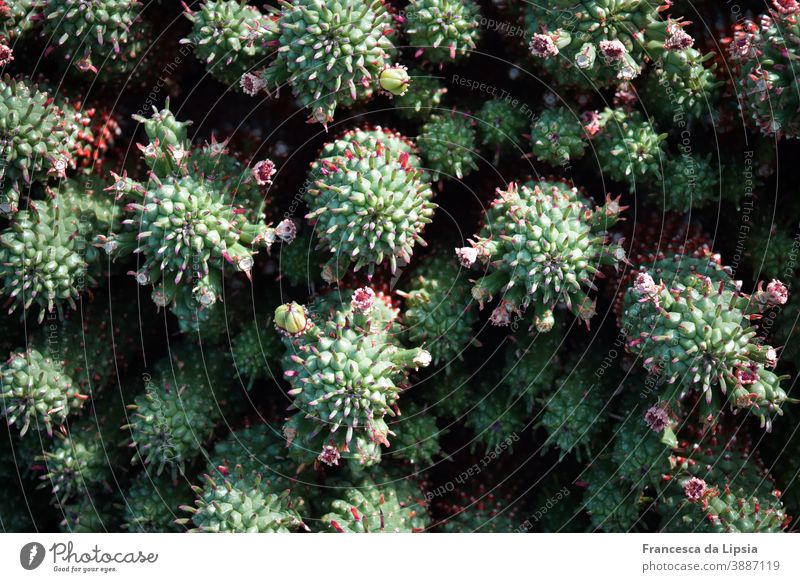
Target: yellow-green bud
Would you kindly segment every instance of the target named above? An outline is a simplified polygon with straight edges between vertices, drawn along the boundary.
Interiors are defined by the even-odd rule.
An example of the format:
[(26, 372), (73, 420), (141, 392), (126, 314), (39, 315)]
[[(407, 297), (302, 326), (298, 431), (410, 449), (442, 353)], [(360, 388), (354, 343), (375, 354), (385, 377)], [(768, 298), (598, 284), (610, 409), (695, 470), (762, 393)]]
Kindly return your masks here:
[(384, 69), (379, 76), (379, 83), (381, 88), (392, 95), (396, 96), (400, 96), (406, 93), (411, 80), (406, 67), (402, 65), (395, 65)]
[(305, 331), (309, 324), (307, 313), (304, 307), (295, 302), (290, 302), (277, 307), (274, 314), (274, 324), (277, 330), (288, 335), (293, 336), (297, 335)]

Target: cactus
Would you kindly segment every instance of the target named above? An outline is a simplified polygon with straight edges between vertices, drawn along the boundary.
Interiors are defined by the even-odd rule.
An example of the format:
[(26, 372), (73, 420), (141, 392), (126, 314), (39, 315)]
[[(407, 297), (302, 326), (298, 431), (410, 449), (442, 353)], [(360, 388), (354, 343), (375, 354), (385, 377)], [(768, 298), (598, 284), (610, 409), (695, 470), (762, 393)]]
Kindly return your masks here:
[[(683, 29), (688, 23), (669, 17), (663, 19), (659, 13), (669, 7), (658, 0), (634, 0), (623, 2), (608, 0), (586, 0), (576, 4), (563, 0), (550, 0), (526, 6), (525, 22), (530, 35), (526, 37), (533, 59), (561, 83), (581, 86), (594, 85), (607, 86), (619, 80), (629, 80), (637, 78), (649, 59), (675, 60), (676, 65), (686, 59), (685, 52), (691, 50), (694, 41)], [(688, 65), (679, 70), (688, 76)]]
[(194, 528), (189, 531), (216, 533), (288, 533), (304, 527), (302, 519), (293, 503), (289, 490), (279, 493), (273, 491), (269, 482), (256, 473), (248, 474), (239, 468), (228, 477), (212, 477), (205, 475), (202, 487), (197, 486), (193, 488), (198, 497), (194, 506), (181, 506), (182, 510), (191, 514), (191, 518), (183, 518), (176, 520), (179, 525), (186, 525), (191, 521)]
[(306, 216), (312, 223), (320, 240), (320, 245), (332, 254), (325, 267), (323, 277), (329, 280), (338, 280), (353, 264), (355, 271), (368, 266), (370, 273), (387, 258), (393, 274), (397, 268), (398, 262), (409, 263), (415, 243), (424, 244), (421, 233), (426, 224), (430, 223), (435, 205), (430, 201), (432, 193), (425, 175), (415, 164), (416, 157), (408, 152), (409, 146), (398, 137), (374, 138), (363, 138), (357, 133), (327, 145), (323, 150), (323, 156), (312, 166), (311, 179), (314, 186), (308, 189), (305, 197), (311, 211)]
[(544, 110), (539, 117), (535, 119), (531, 129), (531, 141), (533, 155), (538, 159), (555, 166), (568, 164), (582, 158), (588, 145), (586, 131), (577, 113), (566, 107)]
[(477, 119), (477, 129), (480, 143), (493, 149), (498, 153), (503, 152), (516, 153), (522, 150), (520, 137), (524, 132), (528, 121), (521, 109), (505, 99), (493, 99), (485, 102), (476, 115)]
[(254, 264), (254, 256), (259, 248), (269, 249), (276, 240), (291, 242), (296, 229), (289, 219), (274, 228), (263, 223), (259, 210), (252, 207), (253, 203), (261, 205), (263, 200), (245, 196), (237, 198), (238, 189), (231, 192), (231, 178), (213, 173), (226, 170), (232, 165), (223, 148), (204, 148), (198, 151), (199, 162), (193, 166), (187, 150), (186, 123), (178, 122), (167, 109), (155, 112), (150, 119), (138, 118), (144, 125), (151, 142), (148, 146), (140, 146), (145, 160), (153, 171), (151, 180), (143, 184), (124, 176), (116, 176), (112, 190), (117, 200), (125, 200), (124, 210), (128, 213), (122, 230), (97, 240), (115, 258), (125, 257), (133, 253), (140, 253), (143, 259), (135, 275), (140, 285), (154, 285), (153, 300), (159, 306), (171, 305), (186, 295), (178, 295), (182, 289), (190, 290), (195, 301), (205, 309), (222, 297), (222, 272), (226, 266), (249, 276)]
[(462, 114), (452, 112), (448, 114), (434, 115), (422, 128), (417, 140), (428, 169), (433, 173), (434, 181), (441, 175), (448, 178), (456, 177), (460, 179), (477, 169), (477, 165), (475, 161), (476, 153), (476, 132), (470, 119)]
[(443, 63), (462, 58), (475, 48), (480, 31), (479, 24), (479, 6), (472, 0), (411, 0), (406, 13), (406, 28), (410, 46), (417, 49), (416, 54), (433, 63)]
[(400, 392), (411, 369), (428, 366), (432, 358), (429, 353), (419, 348), (403, 349), (395, 344), (382, 325), (379, 310), (374, 304), (382, 302), (370, 288), (361, 288), (352, 293), (332, 316), (313, 319), (306, 308), (295, 303), (281, 305), (275, 312), (275, 327), (285, 338), (287, 350), (284, 360), (284, 375), (292, 387), (288, 394), (294, 398), (292, 409), (315, 425), (312, 433), (301, 435), (304, 440), (312, 440), (319, 434), (327, 434), (325, 445), (319, 453), (325, 459), (329, 453), (337, 460), (340, 453), (349, 451), (354, 436), (361, 436), (367, 441), (388, 446), (390, 431), (384, 416), (394, 416)]
[(0, 153), (4, 162), (0, 168), (0, 178), (3, 182), (0, 203), (0, 213), (7, 214), (17, 212), (20, 192), (26, 191), (30, 184), (36, 182), (47, 182), (50, 177), (64, 177), (67, 171), (75, 167), (75, 143), (79, 129), (72, 116), (53, 103), (52, 96), (26, 81), (15, 80), (5, 75), (0, 81), (0, 145)]
[(736, 25), (728, 50), (728, 56), (734, 71), (738, 102), (741, 109), (764, 135), (792, 138), (797, 137), (800, 129), (800, 118), (797, 113), (800, 105), (797, 94), (792, 89), (795, 85), (793, 61), (797, 58), (798, 51), (796, 39), (800, 33), (800, 25), (797, 18), (800, 8), (796, 3), (776, 0), (768, 10), (754, 21), (748, 20)]
[(462, 352), (472, 341), (472, 328), (476, 318), (469, 302), (469, 288), (465, 275), (455, 262), (443, 256), (427, 257), (423, 265), (412, 273), (408, 292), (397, 292), (404, 298), (405, 304), (404, 322), (409, 342), (413, 345), (424, 345), (432, 355), (433, 364), (446, 363), (452, 359), (461, 357)]
[(394, 32), (392, 18), (385, 4), (379, 0), (364, 2), (353, 0), (343, 0), (330, 4), (320, 0), (296, 0), (282, 3), (277, 22), (277, 50), (273, 61), (259, 77), (267, 88), (277, 88), (286, 83), (291, 86), (294, 94), (311, 113), (310, 119), (324, 124), (332, 120), (337, 107), (346, 107), (369, 98), (376, 92), (379, 73), (391, 63), (396, 51), (390, 36)]
[(0, 5), (0, 39), (12, 42), (16, 40), (33, 27), (35, 17), (39, 8), (38, 4), (39, 0), (4, 0)]
[(243, 75), (264, 65), (271, 52), (269, 45), (277, 39), (277, 26), (273, 19), (239, 0), (206, 0), (197, 12), (187, 9), (186, 15), (192, 24), (191, 34), (181, 42), (192, 44), (196, 57), (208, 67), (209, 74), (226, 85), (240, 88), (240, 81)]
[(556, 383), (552, 393), (541, 398), (540, 403), (543, 409), (540, 422), (548, 435), (545, 446), (558, 448), (561, 459), (569, 453), (574, 453), (578, 460), (589, 457), (593, 451), (593, 444), (598, 441), (606, 420), (605, 411), (611, 392), (606, 378), (598, 379), (596, 372), (600, 363), (593, 358), (584, 358), (582, 361), (565, 365), (567, 374), (563, 381)]
[(710, 155), (702, 157), (685, 150), (681, 156), (667, 160), (664, 165), (664, 176), (663, 193), (658, 195), (663, 197), (661, 201), (666, 211), (687, 212), (694, 208), (701, 208), (715, 201), (718, 195), (718, 170), (712, 166)]
[(201, 454), (204, 442), (209, 438), (222, 411), (215, 392), (221, 379), (221, 360), (211, 353), (205, 361), (199, 353), (192, 353), (187, 345), (173, 351), (173, 355), (157, 364), (154, 376), (145, 375), (145, 389), (130, 406), (129, 423), (122, 428), (130, 433), (130, 445), (134, 452), (133, 461), (142, 463), (148, 467), (152, 466), (158, 475), (168, 466), (173, 476), (184, 470), (186, 463)]
[(139, 55), (146, 47), (144, 39), (148, 25), (140, 20), (142, 3), (137, 0), (50, 0), (42, 4), (43, 34), (63, 55), (64, 59), (70, 61), (82, 70), (110, 69), (115, 72), (129, 72), (136, 64)]
[(175, 520), (179, 512), (180, 505), (190, 494), (189, 487), (180, 481), (175, 483), (166, 476), (151, 475), (145, 471), (136, 476), (124, 496), (124, 519), (123, 528), (128, 531), (142, 533), (179, 531), (183, 528), (176, 527)]
[(595, 137), (595, 149), (601, 170), (613, 180), (630, 183), (631, 189), (635, 189), (638, 181), (641, 188), (641, 182), (649, 183), (660, 178), (663, 153), (662, 142), (667, 138), (666, 134), (658, 134), (652, 121), (646, 120), (637, 111), (626, 114), (618, 110), (609, 109), (601, 113), (601, 129)]
[(600, 265), (616, 265), (626, 258), (622, 246), (607, 241), (606, 229), (614, 224), (625, 207), (609, 197), (604, 206), (592, 210), (590, 204), (577, 189), (555, 182), (512, 184), (506, 189), (499, 189), (487, 213), (485, 225), (479, 235), (470, 240), (470, 246), (455, 250), (462, 266), (486, 265), (485, 274), (473, 285), (472, 296), (482, 305), (497, 295), (503, 297), (490, 318), (494, 325), (509, 325), (514, 314), (520, 314), (533, 302), (536, 311), (535, 324), (539, 331), (547, 331), (552, 328), (552, 310), (561, 302), (581, 320), (588, 322), (595, 313), (595, 303), (583, 290), (594, 287), (593, 280)]
[(439, 109), (443, 97), (448, 91), (437, 77), (431, 76), (420, 70), (413, 70), (408, 74), (412, 80), (410, 89), (400, 96), (393, 97), (393, 105), (398, 115), (405, 118), (417, 120), (425, 120), (435, 111)]
[(653, 268), (644, 268), (626, 292), (621, 324), (628, 338), (628, 349), (642, 357), (645, 368), (671, 386), (697, 390), (705, 394), (707, 404), (711, 405), (717, 385), (733, 410), (748, 410), (758, 417), (762, 426), (770, 428), (774, 416), (779, 415), (787, 394), (780, 385), (782, 378), (770, 371), (777, 361), (777, 351), (756, 339), (756, 330), (750, 323), (756, 315), (772, 306), (785, 304), (787, 300), (786, 286), (774, 279), (764, 290), (761, 284), (752, 296), (743, 294), (723, 270), (713, 263), (697, 259), (699, 270), (692, 270), (693, 262), (676, 257), (654, 263)]
[(2, 412), (8, 423), (18, 426), (21, 435), (25, 435), (31, 425), (38, 430), (44, 430), (51, 435), (54, 427), (60, 427), (71, 413), (81, 409), (88, 397), (80, 392), (66, 373), (60, 363), (35, 350), (14, 352), (0, 368), (0, 378), (2, 382)]
[(406, 488), (399, 486), (392, 482), (380, 483), (367, 478), (349, 487), (332, 493), (333, 498), (328, 505), (329, 512), (321, 517), (321, 525), (327, 532), (352, 533), (407, 533), (424, 530), (429, 524), (426, 510), (418, 501), (403, 494)]

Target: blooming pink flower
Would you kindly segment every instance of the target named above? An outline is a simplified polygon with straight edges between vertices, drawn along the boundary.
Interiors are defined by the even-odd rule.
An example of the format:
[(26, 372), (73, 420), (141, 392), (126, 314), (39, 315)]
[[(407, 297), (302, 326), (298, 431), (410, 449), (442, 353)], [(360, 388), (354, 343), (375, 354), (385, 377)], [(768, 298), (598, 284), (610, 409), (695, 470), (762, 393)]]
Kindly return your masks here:
[(369, 287), (361, 287), (354, 292), (351, 300), (351, 304), (354, 310), (358, 312), (365, 313), (371, 309), (375, 301), (376, 295), (373, 289)]
[(269, 185), (272, 181), (272, 179), (276, 172), (275, 164), (269, 159), (261, 160), (251, 169), (256, 182), (260, 186), (264, 186)]
[(701, 500), (707, 491), (707, 486), (704, 480), (694, 477), (684, 485), (684, 492), (686, 496), (690, 501), (695, 502)]
[(559, 52), (558, 48), (550, 35), (536, 33), (538, 34), (534, 34), (529, 44), (529, 49), (533, 55), (542, 58), (548, 58), (552, 56), (556, 56)]

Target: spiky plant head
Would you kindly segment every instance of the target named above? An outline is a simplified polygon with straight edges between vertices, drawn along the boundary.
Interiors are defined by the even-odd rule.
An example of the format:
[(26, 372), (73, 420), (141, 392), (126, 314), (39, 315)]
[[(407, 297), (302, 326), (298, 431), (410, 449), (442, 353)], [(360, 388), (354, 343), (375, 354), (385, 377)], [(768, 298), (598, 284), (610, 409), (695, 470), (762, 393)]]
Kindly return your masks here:
[(221, 296), (224, 268), (249, 274), (254, 265), (254, 256), (259, 248), (269, 249), (276, 240), (291, 242), (295, 233), (292, 222), (287, 219), (274, 228), (263, 223), (263, 199), (257, 186), (247, 181), (253, 176), (240, 164), (226, 153), (226, 142), (212, 142), (189, 153), (186, 135), (187, 123), (177, 121), (167, 107), (148, 118), (136, 117), (144, 125), (151, 142), (146, 146), (139, 145), (145, 160), (153, 170), (147, 183), (140, 183), (125, 176), (115, 176), (115, 183), (109, 190), (126, 203), (123, 207), (128, 217), (123, 223), (124, 228), (98, 240), (115, 258), (141, 252), (136, 278), (141, 285), (154, 285), (154, 300), (158, 306), (171, 305), (179, 299), (185, 299), (189, 291), (203, 308), (211, 307)]
[(665, 58), (656, 62), (638, 88), (638, 93), (648, 112), (661, 122), (667, 124), (672, 123), (676, 115), (683, 115), (696, 119), (705, 115), (718, 116), (716, 109), (720, 94), (720, 86), (724, 84), (717, 78), (716, 64), (713, 64), (714, 52), (704, 53), (693, 48), (689, 48), (683, 51), (666, 53)]
[(35, 16), (39, 8), (39, 0), (5, 0), (1, 3), (0, 12), (0, 37), (9, 41), (13, 41), (32, 28), (34, 24), (33, 16)]
[[(526, 6), (525, 21), (529, 34), (526, 38), (533, 60), (563, 85), (592, 86), (608, 86), (621, 80), (628, 81), (638, 76), (647, 61), (668, 58), (671, 52), (680, 55), (691, 48), (694, 41), (683, 29), (688, 23), (660, 15), (662, 3), (658, 0), (643, 0), (617, 4), (603, 0), (574, 5), (562, 0), (549, 0)], [(602, 18), (602, 25), (598, 25), (598, 18)]]
[(595, 373), (600, 363), (597, 358), (585, 357), (579, 363), (575, 360), (565, 363), (565, 373), (555, 385), (552, 392), (543, 396), (539, 401), (543, 409), (540, 421), (548, 436), (545, 446), (558, 448), (561, 458), (572, 452), (578, 459), (591, 458), (593, 447), (602, 433), (607, 420), (607, 407), (614, 388), (608, 378), (598, 377)]
[[(75, 309), (76, 301), (85, 288), (95, 282), (86, 260), (99, 258), (81, 231), (81, 218), (67, 205), (60, 207), (57, 200), (32, 201), (29, 209), (18, 212), (10, 224), (0, 235), (0, 279), (3, 283), (2, 293), (10, 299), (9, 313), (19, 309), (25, 313), (34, 306), (38, 308), (38, 320), (42, 322), (46, 313), (56, 311), (61, 315), (65, 304)], [(94, 233), (88, 232), (89, 238)]]
[(401, 117), (414, 120), (425, 120), (440, 106), (442, 99), (447, 92), (447, 88), (443, 86), (439, 78), (430, 75), (421, 70), (416, 69), (409, 72), (412, 81), (409, 89), (403, 94), (394, 98), (393, 103), (395, 112)]
[[(138, 56), (147, 45), (142, 43), (149, 26), (139, 18), (144, 5), (137, 0), (51, 0), (43, 3), (43, 35), (64, 54), (64, 58), (71, 61), (82, 70), (109, 69), (119, 73), (130, 71), (136, 63)], [(107, 61), (119, 62), (115, 66), (106, 65)]]
[(558, 330), (531, 336), (527, 331), (518, 333), (507, 342), (504, 367), (501, 373), (500, 384), (507, 390), (516, 406), (532, 412), (543, 392), (553, 386), (561, 372), (563, 342), (563, 336)]
[(718, 177), (718, 169), (712, 165), (711, 156), (702, 157), (689, 151), (684, 151), (678, 156), (664, 162), (664, 180), (656, 195), (659, 203), (663, 204), (664, 210), (684, 213), (689, 211), (693, 208), (699, 209), (712, 203), (719, 198)]
[(613, 180), (629, 183), (633, 190), (639, 185), (657, 180), (661, 177), (661, 168), (664, 158), (662, 142), (666, 139), (667, 134), (658, 134), (652, 120), (646, 119), (638, 112), (634, 111), (627, 113), (620, 110), (609, 109), (601, 113), (601, 129), (594, 138), (594, 147), (602, 172)]
[(477, 40), (480, 34), (479, 7), (473, 0), (411, 0), (407, 9), (405, 26), (411, 48), (416, 48), (417, 56), (423, 56), (427, 60), (434, 63), (444, 63), (464, 57), (475, 48)]
[(108, 495), (87, 492), (73, 498), (65, 499), (58, 499), (56, 503), (60, 512), (63, 516), (63, 520), (59, 524), (59, 528), (62, 533), (115, 533), (119, 527), (117, 510)]
[(191, 44), (198, 59), (206, 65), (210, 74), (219, 81), (229, 86), (239, 87), (239, 82), (243, 74), (266, 65), (267, 58), (274, 49), (269, 45), (277, 39), (277, 25), (274, 20), (256, 8), (238, 0), (206, 0), (197, 11), (188, 10), (185, 15), (192, 23), (192, 32), (182, 42)]
[(786, 303), (786, 287), (778, 281), (771, 282), (765, 290), (761, 284), (752, 296), (742, 293), (738, 284), (712, 262), (675, 257), (657, 262), (652, 269), (642, 269), (626, 292), (621, 321), (622, 328), (628, 339), (628, 349), (641, 356), (646, 370), (660, 379), (659, 385), (665, 385), (671, 391), (692, 389), (705, 395), (707, 404), (711, 405), (716, 390), (726, 397), (732, 409), (749, 411), (758, 417), (762, 425), (770, 428), (774, 415), (779, 415), (787, 395), (781, 386), (782, 379), (770, 370), (777, 362), (777, 351), (757, 338), (757, 328), (751, 324), (766, 309)]
[(279, 376), (278, 372), (280, 359), (283, 352), (283, 346), (269, 324), (264, 328), (260, 328), (253, 323), (248, 325), (231, 340), (230, 355), (237, 372), (248, 391), (257, 380), (269, 379)]
[(417, 140), (426, 164), (426, 169), (431, 171), (435, 181), (441, 174), (448, 178), (456, 177), (460, 179), (477, 169), (476, 158), (476, 132), (471, 119), (465, 115), (455, 112), (447, 114), (436, 114), (423, 126)]
[(587, 131), (579, 113), (565, 106), (561, 106), (553, 109), (545, 109), (532, 125), (531, 130), (531, 137), (532, 151), (535, 157), (554, 166), (562, 166), (582, 158), (588, 145), (587, 138)]
[(398, 263), (407, 264), (417, 243), (425, 245), (420, 235), (426, 224), (430, 222), (435, 206), (431, 201), (432, 193), (427, 177), (414, 163), (415, 157), (408, 153), (406, 143), (393, 137), (385, 141), (361, 140), (355, 134), (346, 145), (336, 142), (330, 146), (334, 151), (344, 148), (341, 154), (323, 157), (312, 166), (313, 187), (308, 188), (305, 198), (311, 211), (306, 217), (312, 222), (321, 246), (331, 253), (323, 274), (327, 280), (339, 280), (352, 264), (356, 271), (367, 266), (371, 272), (387, 259), (391, 270), (395, 273)]
[(175, 481), (165, 474), (157, 475), (142, 471), (133, 481), (124, 496), (124, 517), (123, 528), (129, 532), (146, 533), (164, 533), (184, 530), (174, 522), (179, 514), (180, 505), (190, 498), (191, 490), (183, 477)]
[(410, 498), (403, 494), (404, 488), (399, 486), (385, 475), (378, 473), (380, 483), (370, 478), (362, 479), (352, 486), (332, 491), (330, 500), (327, 505), (328, 512), (321, 518), (321, 524), (325, 531), (343, 533), (409, 533), (423, 530), (430, 524), (426, 509), (417, 498)]
[(240, 466), (245, 473), (258, 472), (278, 490), (295, 486), (295, 476), (299, 467), (288, 457), (287, 444), (280, 427), (265, 423), (234, 430), (225, 438), (216, 443), (207, 463), (207, 473), (213, 476), (219, 473), (224, 476), (229, 476)]
[(733, 67), (737, 92), (741, 108), (748, 113), (754, 124), (764, 135), (780, 137), (796, 138), (800, 132), (800, 117), (797, 112), (800, 107), (800, 100), (796, 94), (793, 63), (799, 55), (796, 39), (800, 34), (799, 8), (793, 4), (776, 2), (782, 9), (770, 8), (755, 21), (747, 20), (735, 26), (733, 39), (728, 48), (728, 55)]
[(523, 112), (509, 100), (503, 99), (491, 99), (486, 101), (476, 114), (477, 122), (477, 129), (480, 143), (500, 151), (513, 153), (522, 151), (522, 135), (527, 128), (528, 120)]
[(620, 474), (609, 460), (597, 459), (589, 465), (581, 479), (588, 484), (583, 499), (583, 505), (590, 516), (593, 529), (611, 533), (627, 533), (635, 530), (640, 518), (641, 502), (638, 491), (624, 486), (620, 481)]
[(170, 468), (173, 476), (202, 452), (204, 444), (211, 434), (221, 413), (217, 383), (221, 380), (222, 360), (214, 354), (203, 355), (199, 351), (191, 352), (188, 346), (182, 346), (173, 351), (172, 358), (167, 358), (158, 363), (154, 375), (145, 377), (144, 392), (135, 398), (128, 417), (129, 423), (122, 429), (130, 432), (131, 447), (134, 451), (134, 462), (141, 462), (147, 467), (152, 466), (159, 475), (166, 466)]
[(191, 518), (176, 520), (181, 525), (190, 523), (195, 527), (189, 531), (215, 533), (290, 533), (305, 527), (298, 511), (303, 507), (297, 507), (288, 489), (282, 492), (275, 491), (269, 482), (257, 473), (247, 473), (239, 467), (228, 477), (204, 475), (202, 487), (197, 486), (193, 487), (197, 497), (194, 506), (181, 506), (182, 510), (191, 513)]
[(418, 348), (404, 349), (398, 346), (395, 338), (387, 333), (386, 315), (374, 293), (368, 305), (359, 300), (359, 289), (351, 295), (350, 305), (345, 304), (329, 315), (307, 320), (303, 331), (295, 335), (284, 334), (287, 349), (283, 364), (284, 375), (291, 385), (290, 395), (294, 399), (292, 407), (315, 426), (311, 435), (301, 435), (306, 441), (315, 439), (318, 434), (325, 434), (326, 443), (346, 453), (354, 436), (359, 435), (374, 443), (388, 445), (389, 429), (384, 419), (385, 415), (394, 416), (398, 398), (411, 370), (430, 365), (430, 353)]
[(400, 293), (405, 302), (404, 324), (410, 344), (425, 346), (431, 354), (434, 364), (461, 357), (461, 353), (471, 343), (473, 335), (472, 327), (476, 319), (475, 310), (471, 308), (468, 283), (465, 270), (449, 258), (442, 255), (433, 255), (426, 258), (412, 273), (405, 292)]
[(60, 363), (35, 350), (30, 350), (13, 353), (0, 369), (0, 379), (2, 379), (2, 412), (8, 423), (18, 427), (23, 436), (31, 426), (39, 430), (43, 429), (51, 435), (54, 427), (60, 427), (71, 413), (81, 409), (87, 397), (81, 394)]
[(381, 71), (392, 62), (396, 51), (390, 37), (394, 30), (392, 17), (383, 1), (340, 0), (330, 3), (320, 0), (297, 0), (282, 3), (278, 23), (278, 47), (273, 63), (261, 74), (269, 89), (277, 88), (286, 83), (291, 86), (294, 94), (311, 113), (311, 120), (325, 124), (332, 119), (337, 107), (347, 107), (370, 98), (378, 88), (378, 78)]
[(397, 435), (393, 446), (389, 453), (392, 457), (405, 460), (412, 464), (425, 468), (432, 467), (435, 461), (441, 454), (440, 437), (445, 431), (438, 429), (437, 420), (430, 410), (413, 402), (403, 406), (402, 414), (388, 423), (391, 431)]
[(543, 182), (519, 185), (512, 183), (505, 189), (498, 188), (497, 196), (488, 209), (484, 225), (479, 234), (469, 241), (470, 246), (455, 250), (463, 266), (480, 266), (484, 272), (472, 289), (472, 296), (482, 305), (497, 295), (501, 301), (492, 314), (491, 322), (496, 325), (509, 325), (514, 316), (520, 314), (532, 303), (536, 308), (536, 326), (542, 331), (552, 329), (552, 310), (562, 303), (582, 320), (587, 322), (594, 314), (594, 301), (586, 294), (586, 290), (594, 289), (594, 279), (602, 265), (616, 266), (626, 258), (621, 245), (609, 241), (606, 230), (616, 222), (624, 208), (609, 197), (604, 205), (593, 209), (590, 202), (578, 189), (559, 182)]
[(513, 444), (520, 440), (522, 434), (532, 426), (530, 416), (523, 405), (507, 393), (502, 387), (490, 382), (486, 382), (478, 388), (473, 398), (472, 407), (467, 414), (465, 425), (472, 430), (474, 435), (470, 443), (470, 451), (501, 451), (513, 448)]
[(281, 246), (280, 250), (276, 253), (281, 281), (286, 281), (290, 286), (311, 288), (321, 280), (322, 266), (325, 261), (324, 256), (316, 249), (316, 245), (309, 230), (298, 236), (290, 246)]
[(785, 529), (789, 521), (781, 500), (781, 494), (746, 436), (736, 429), (720, 424), (708, 429), (689, 425), (672, 454), (665, 472), (665, 490), (661, 496), (663, 504), (659, 509), (662, 516), (662, 528), (668, 531), (691, 532), (740, 533), (779, 532)]
[(54, 496), (64, 500), (86, 495), (97, 487), (106, 484), (112, 478), (113, 466), (119, 458), (119, 434), (113, 434), (109, 429), (119, 424), (112, 421), (106, 431), (101, 431), (97, 425), (98, 420), (94, 418), (87, 418), (70, 425), (68, 435), (58, 435), (40, 459), (46, 467), (47, 472), (41, 476), (42, 482), (41, 487), (51, 489)]
[(39, 89), (28, 81), (18, 80), (5, 76), (0, 81), (0, 154), (4, 162), (0, 170), (0, 177), (3, 181), (2, 195), (0, 199), (0, 214), (17, 212), (20, 191), (25, 192), (32, 182), (46, 182), (51, 176), (64, 177), (67, 171), (75, 167), (75, 142), (79, 129), (73, 118), (53, 103), (52, 96)]

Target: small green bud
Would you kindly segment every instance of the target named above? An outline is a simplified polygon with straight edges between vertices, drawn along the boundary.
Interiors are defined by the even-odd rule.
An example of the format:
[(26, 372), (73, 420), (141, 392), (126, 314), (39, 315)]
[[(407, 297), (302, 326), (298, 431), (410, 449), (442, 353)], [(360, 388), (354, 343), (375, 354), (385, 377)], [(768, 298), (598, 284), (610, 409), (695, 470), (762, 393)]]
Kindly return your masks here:
[(277, 330), (288, 335), (293, 336), (300, 334), (306, 330), (309, 324), (307, 313), (304, 307), (295, 302), (290, 302), (277, 307), (274, 314), (274, 322)]
[(389, 66), (382, 70), (379, 76), (379, 82), (381, 89), (395, 96), (402, 96), (407, 92), (411, 79), (408, 73), (407, 66), (399, 65)]

